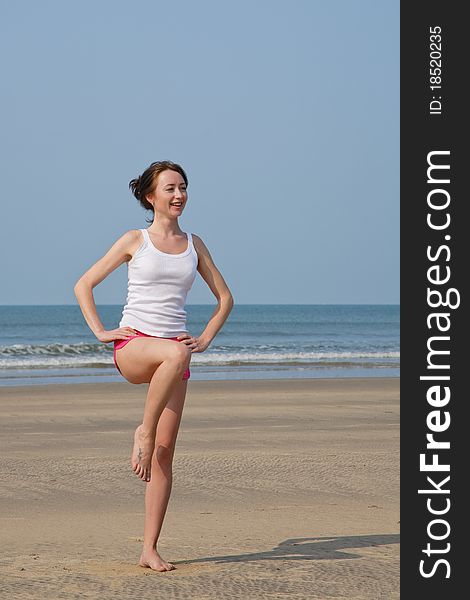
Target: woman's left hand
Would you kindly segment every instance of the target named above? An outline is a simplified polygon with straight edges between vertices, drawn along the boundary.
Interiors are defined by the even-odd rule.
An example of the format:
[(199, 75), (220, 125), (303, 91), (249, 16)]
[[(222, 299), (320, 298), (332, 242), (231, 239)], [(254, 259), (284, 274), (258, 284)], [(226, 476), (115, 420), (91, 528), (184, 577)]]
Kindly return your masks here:
[(178, 335), (177, 340), (181, 341), (187, 345), (190, 349), (192, 353), (197, 353), (204, 352), (207, 348), (209, 346), (209, 342), (205, 341), (202, 337), (193, 337), (188, 334), (183, 334), (179, 336)]

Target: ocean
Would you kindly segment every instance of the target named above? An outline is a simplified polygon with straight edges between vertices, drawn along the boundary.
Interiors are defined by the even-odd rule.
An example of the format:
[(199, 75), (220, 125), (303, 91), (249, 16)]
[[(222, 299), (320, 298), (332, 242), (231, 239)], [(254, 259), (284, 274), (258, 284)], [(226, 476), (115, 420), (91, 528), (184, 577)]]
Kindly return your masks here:
[[(191, 378), (197, 380), (234, 379), (399, 376), (399, 305), (236, 305), (222, 329), (206, 352), (191, 355)], [(113, 343), (105, 344), (98, 341), (88, 328), (78, 305), (4, 306), (0, 307), (0, 386), (41, 384), (125, 381), (113, 365)], [(199, 335), (213, 312), (215, 305), (186, 305), (187, 323), (190, 334)], [(116, 328), (121, 317), (122, 305), (98, 305), (97, 310), (106, 329)]]

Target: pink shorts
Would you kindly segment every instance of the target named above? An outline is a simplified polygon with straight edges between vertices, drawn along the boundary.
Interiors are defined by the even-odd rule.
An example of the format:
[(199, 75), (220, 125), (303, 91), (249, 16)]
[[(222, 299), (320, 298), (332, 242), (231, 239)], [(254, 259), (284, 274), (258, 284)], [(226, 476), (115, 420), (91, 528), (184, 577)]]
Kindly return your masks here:
[[(117, 364), (116, 359), (116, 351), (125, 346), (128, 342), (137, 337), (152, 337), (160, 339), (168, 339), (178, 341), (183, 341), (176, 338), (178, 337), (166, 338), (162, 338), (158, 336), (153, 336), (139, 331), (135, 329), (137, 335), (131, 337), (127, 339), (121, 340), (114, 340), (114, 362), (117, 369), (122, 374)], [(185, 370), (182, 380), (188, 380), (190, 377), (190, 372), (189, 368)]]

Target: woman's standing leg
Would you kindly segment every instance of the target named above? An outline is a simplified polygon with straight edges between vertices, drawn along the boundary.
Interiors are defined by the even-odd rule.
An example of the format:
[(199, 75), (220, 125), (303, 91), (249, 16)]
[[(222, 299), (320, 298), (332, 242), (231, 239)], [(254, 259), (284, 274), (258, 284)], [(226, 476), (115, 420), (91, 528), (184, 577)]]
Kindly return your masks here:
[(187, 389), (187, 380), (182, 380), (177, 384), (169, 401), (159, 418), (156, 435), (155, 450), (152, 460), (152, 474), (150, 482), (146, 483), (145, 506), (144, 543), (139, 565), (149, 567), (158, 571), (167, 571), (175, 568), (172, 564), (163, 560), (157, 551), (157, 544), (172, 488), (172, 462)]

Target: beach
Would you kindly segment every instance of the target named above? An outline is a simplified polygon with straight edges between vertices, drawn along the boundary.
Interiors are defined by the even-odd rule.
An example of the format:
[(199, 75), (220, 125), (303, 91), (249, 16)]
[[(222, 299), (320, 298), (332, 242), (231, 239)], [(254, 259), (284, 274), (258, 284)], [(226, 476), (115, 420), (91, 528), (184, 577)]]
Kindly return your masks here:
[(138, 566), (143, 530), (143, 500), (145, 484), (132, 473), (129, 462), (133, 430), (141, 419), (147, 386), (123, 382), (15, 386), (0, 388), (0, 407), (2, 482), (0, 497), (2, 598), (182, 599), (201, 600), (314, 599), (399, 599), (399, 378), (366, 378), (190, 381), (175, 456), (173, 489), (159, 544), (160, 554), (178, 568), (161, 574)]

